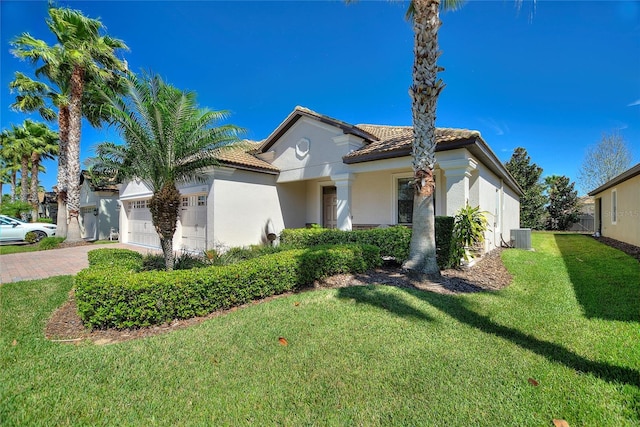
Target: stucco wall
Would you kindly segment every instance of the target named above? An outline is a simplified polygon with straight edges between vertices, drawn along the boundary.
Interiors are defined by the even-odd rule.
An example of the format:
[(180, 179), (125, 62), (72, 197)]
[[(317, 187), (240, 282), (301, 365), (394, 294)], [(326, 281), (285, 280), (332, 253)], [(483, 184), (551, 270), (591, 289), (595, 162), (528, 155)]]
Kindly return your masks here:
[[(594, 196), (600, 199), (602, 204), (601, 211), (602, 215), (601, 222), (601, 232), (603, 236), (638, 246), (640, 246), (640, 176), (636, 176), (625, 181)], [(614, 190), (617, 194), (617, 220), (613, 224), (612, 217), (612, 194)], [(598, 215), (598, 210), (596, 207), (596, 215)]]
[(271, 163), (281, 171), (277, 182), (287, 182), (314, 179), (348, 172), (348, 166), (342, 162), (342, 157), (355, 147), (361, 145), (361, 139), (344, 135), (340, 129), (306, 118), (300, 118), (270, 149), (273, 153), (273, 159)]
[[(271, 220), (278, 234), (284, 227), (284, 221), (281, 211), (278, 192), (275, 185), (275, 176), (231, 169), (225, 171), (215, 170), (212, 195), (209, 202), (213, 210), (213, 215), (208, 214), (208, 237), (214, 240), (207, 243), (222, 245), (227, 247), (242, 246), (266, 242), (265, 228), (268, 220)], [(286, 202), (291, 205), (291, 196)]]
[(513, 190), (506, 186), (504, 186), (503, 213), (504, 213), (503, 217), (502, 234), (504, 240), (508, 242), (510, 238), (510, 230), (520, 228), (520, 219), (519, 215), (520, 211), (519, 197)]

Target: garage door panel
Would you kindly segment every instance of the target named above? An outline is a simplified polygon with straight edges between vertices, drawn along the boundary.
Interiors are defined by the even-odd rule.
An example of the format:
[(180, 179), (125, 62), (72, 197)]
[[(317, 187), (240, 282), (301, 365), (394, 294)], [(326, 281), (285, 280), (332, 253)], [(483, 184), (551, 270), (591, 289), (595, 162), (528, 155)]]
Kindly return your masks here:
[(160, 240), (153, 225), (151, 213), (148, 207), (148, 200), (143, 200), (139, 201), (129, 202), (128, 220), (129, 226), (128, 239), (129, 243), (144, 245), (145, 246), (160, 247)]

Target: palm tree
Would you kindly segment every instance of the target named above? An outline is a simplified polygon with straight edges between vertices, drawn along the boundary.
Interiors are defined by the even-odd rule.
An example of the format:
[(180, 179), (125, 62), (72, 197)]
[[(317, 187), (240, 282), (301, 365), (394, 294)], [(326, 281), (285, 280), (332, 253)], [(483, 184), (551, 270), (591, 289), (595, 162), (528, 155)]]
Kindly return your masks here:
[[(52, 59), (36, 71), (36, 75), (44, 75), (56, 86), (57, 90), (40, 81), (34, 80), (22, 73), (16, 71), (14, 80), (9, 85), (12, 92), (17, 91), (16, 101), (11, 105), (12, 109), (23, 112), (38, 112), (44, 120), (58, 119), (59, 141), (57, 179), (56, 191), (58, 204), (57, 215), (57, 235), (63, 237), (67, 236), (67, 211), (66, 207), (67, 175), (67, 145), (69, 129), (69, 114), (68, 77), (63, 76), (61, 72), (64, 68), (59, 66), (51, 66), (56, 63)], [(59, 109), (57, 115), (52, 107)], [(52, 58), (58, 57), (51, 54)]]
[[(58, 143), (59, 139), (57, 133), (49, 129), (45, 123), (32, 123), (30, 126), (29, 132), (32, 137), (30, 161), (31, 169), (31, 176), (29, 200), (28, 200), (32, 207), (33, 213), (33, 218), (37, 218), (37, 210), (39, 201), (38, 196), (39, 183), (38, 176), (40, 170), (42, 166), (41, 161), (45, 159), (52, 159), (58, 153), (59, 149)], [(27, 121), (24, 125), (27, 126)]]
[(433, 170), (436, 162), (435, 155), (435, 127), (437, 99), (445, 85), (437, 75), (439, 68), (436, 62), (440, 54), (438, 43), (438, 31), (441, 25), (439, 14), (440, 9), (456, 9), (463, 2), (459, 0), (412, 0), (406, 16), (412, 20), (414, 35), (414, 49), (413, 82), (409, 91), (412, 101), (412, 112), (414, 137), (412, 145), (412, 162), (414, 177), (414, 193), (413, 226), (409, 258), (402, 267), (421, 274), (436, 276), (440, 274), (436, 259), (435, 232), (435, 216), (433, 200), (435, 185)]
[(131, 74), (128, 78), (129, 97), (107, 96), (109, 113), (124, 139), (125, 145), (106, 143), (100, 144), (96, 150), (97, 156), (92, 162), (94, 172), (127, 178), (141, 178), (150, 186), (153, 193), (150, 203), (152, 221), (159, 236), (167, 270), (172, 270), (174, 261), (173, 248), (173, 238), (176, 228), (181, 196), (175, 184), (206, 179), (202, 169), (219, 164), (215, 156), (222, 150), (238, 145), (240, 141), (238, 136), (243, 130), (233, 125), (214, 126), (229, 115), (224, 111), (213, 111), (198, 108), (195, 93), (182, 91), (164, 82), (160, 77), (145, 75), (141, 79)]
[(102, 22), (84, 16), (80, 11), (50, 6), (47, 24), (52, 33), (56, 36), (57, 42), (56, 46), (50, 46), (26, 33), (19, 36), (12, 43), (14, 47), (13, 54), (20, 58), (29, 60), (35, 64), (42, 62), (44, 65), (38, 69), (55, 82), (63, 81), (68, 97), (68, 122), (67, 126), (68, 132), (61, 129), (61, 137), (66, 155), (66, 168), (67, 210), (69, 217), (67, 241), (81, 241), (80, 227), (78, 222), (79, 210), (80, 139), (81, 130), (82, 103), (87, 83), (94, 81), (112, 81), (121, 78), (118, 74), (126, 72), (126, 63), (116, 58), (115, 50), (128, 48), (122, 41), (99, 33), (104, 29)]
[(4, 173), (10, 174), (10, 188), (11, 202), (16, 202), (16, 196), (17, 174), (21, 167), (21, 157), (19, 147), (16, 141), (15, 135), (12, 130), (4, 129), (0, 135), (0, 156), (4, 162), (3, 169)]

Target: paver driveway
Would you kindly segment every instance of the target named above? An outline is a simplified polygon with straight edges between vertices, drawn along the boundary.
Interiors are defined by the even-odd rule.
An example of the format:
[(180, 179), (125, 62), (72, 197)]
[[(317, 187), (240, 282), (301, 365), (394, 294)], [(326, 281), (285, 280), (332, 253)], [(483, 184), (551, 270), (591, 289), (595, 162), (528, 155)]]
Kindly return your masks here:
[(33, 280), (62, 275), (72, 275), (89, 266), (87, 254), (90, 250), (101, 248), (127, 248), (144, 254), (151, 253), (157, 253), (158, 251), (148, 248), (118, 243), (119, 244), (102, 244), (86, 245), (60, 249), (2, 255), (0, 257), (0, 283), (6, 283), (27, 280)]

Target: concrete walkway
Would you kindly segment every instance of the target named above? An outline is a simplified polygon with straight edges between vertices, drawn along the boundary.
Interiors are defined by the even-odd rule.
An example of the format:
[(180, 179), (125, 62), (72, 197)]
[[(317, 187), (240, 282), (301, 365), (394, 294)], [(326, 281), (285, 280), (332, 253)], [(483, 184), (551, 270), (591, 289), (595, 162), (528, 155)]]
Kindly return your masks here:
[(100, 244), (86, 245), (60, 249), (0, 255), (0, 284), (28, 280), (33, 280), (62, 275), (74, 275), (81, 270), (88, 267), (88, 260), (87, 253), (91, 250), (102, 248), (123, 248), (133, 250), (143, 254), (160, 252), (150, 248), (118, 243), (114, 244)]

